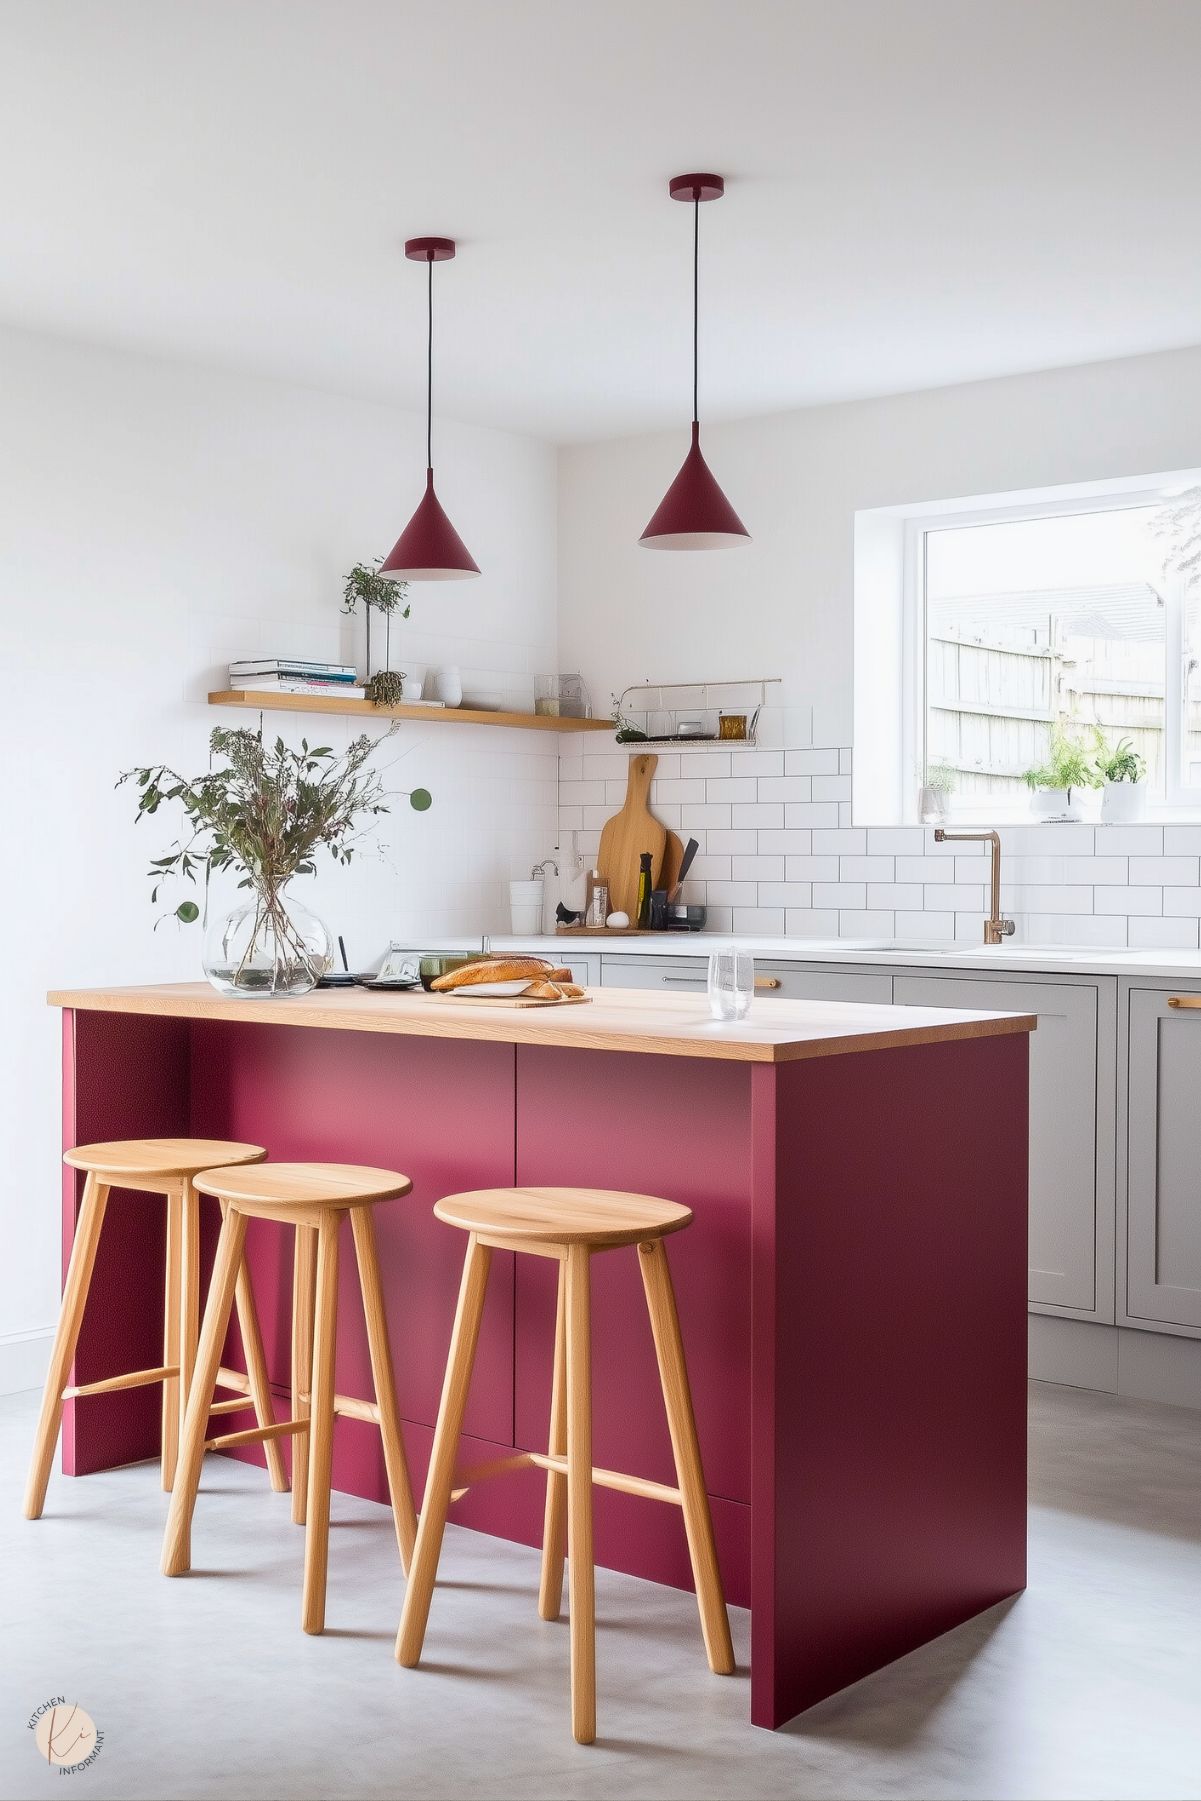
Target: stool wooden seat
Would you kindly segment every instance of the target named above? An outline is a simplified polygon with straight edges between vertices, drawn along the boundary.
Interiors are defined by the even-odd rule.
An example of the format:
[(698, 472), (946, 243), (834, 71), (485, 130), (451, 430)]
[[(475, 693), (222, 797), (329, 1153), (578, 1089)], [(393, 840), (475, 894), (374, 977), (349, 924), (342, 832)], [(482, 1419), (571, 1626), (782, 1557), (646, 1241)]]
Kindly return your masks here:
[[(293, 1520), (306, 1525), (302, 1621), (304, 1631), (317, 1634), (324, 1630), (334, 1417), (342, 1414), (378, 1425), (401, 1559), (407, 1573), (417, 1524), (401, 1431), (372, 1213), (375, 1203), (409, 1194), (413, 1183), (398, 1172), (350, 1165), (306, 1163), (261, 1163), (257, 1165), (208, 1169), (196, 1185), (221, 1202), (223, 1221), (198, 1350), (195, 1374), (181, 1441), (179, 1468), (167, 1521), (162, 1558), (163, 1574), (180, 1575), (190, 1568), (190, 1532), (205, 1449), (219, 1450), (293, 1435)], [(250, 1217), (294, 1227), (291, 1419), (206, 1440), (207, 1419)], [(375, 1398), (372, 1402), (334, 1392), (340, 1223), (346, 1213), (350, 1218), (365, 1316)]]
[[(420, 1661), (449, 1503), (478, 1481), (531, 1465), (547, 1471), (539, 1610), (543, 1619), (555, 1620), (560, 1613), (565, 1552), (569, 1560), (572, 1724), (576, 1741), (590, 1744), (595, 1736), (595, 1650), (592, 1488), (594, 1484), (681, 1506), (708, 1661), (714, 1673), (729, 1674), (735, 1665), (674, 1295), (663, 1238), (691, 1223), (690, 1209), (655, 1196), (576, 1188), (517, 1188), (477, 1191), (445, 1197), (433, 1208), (437, 1217), (470, 1233), (427, 1481), (396, 1646), (397, 1660), (410, 1668)], [(551, 1257), (560, 1262), (548, 1453), (517, 1452), (456, 1476), (455, 1463), (478, 1337), (492, 1250), (503, 1249)], [(677, 1475), (677, 1487), (592, 1466), (590, 1262), (593, 1253), (637, 1244)]]
[[(27, 1519), (41, 1517), (65, 1400), (162, 1383), (162, 1486), (171, 1489), (175, 1475), (181, 1426), (196, 1355), (199, 1306), (199, 1202), (195, 1176), (216, 1164), (255, 1164), (267, 1156), (263, 1146), (232, 1141), (184, 1138), (149, 1138), (81, 1145), (65, 1153), (64, 1162), (87, 1173), (36, 1434), (24, 1508)], [(159, 1367), (129, 1372), (74, 1387), (65, 1386), (75, 1356), (110, 1193), (113, 1188), (160, 1194), (166, 1199), (166, 1252), (163, 1361)], [(217, 1412), (241, 1411), (252, 1405), (261, 1426), (271, 1425), (273, 1417), (261, 1334), (246, 1273), (240, 1265), (237, 1274), (238, 1318), (248, 1373), (219, 1367), (216, 1385), (236, 1391), (236, 1398), (217, 1403)], [(289, 1483), (278, 1446), (271, 1442), (266, 1460), (273, 1489), (285, 1491)]]

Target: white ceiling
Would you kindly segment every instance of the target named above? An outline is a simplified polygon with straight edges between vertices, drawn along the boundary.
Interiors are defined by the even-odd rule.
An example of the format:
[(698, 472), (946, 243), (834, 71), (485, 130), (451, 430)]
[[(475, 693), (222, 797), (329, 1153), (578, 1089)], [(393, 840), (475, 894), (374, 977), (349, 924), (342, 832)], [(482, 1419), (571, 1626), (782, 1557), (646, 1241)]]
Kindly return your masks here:
[(727, 175), (727, 198), (702, 212), (702, 415), (730, 417), (1201, 342), (1201, 4), (1187, 0), (425, 0), (0, 0), (0, 319), (412, 405), (423, 401), (424, 272), (400, 255), (408, 234), (456, 235), (460, 259), (436, 272), (438, 405), (448, 415), (571, 442), (686, 421), (689, 413), (690, 212), (667, 201), (666, 178), (694, 167)]

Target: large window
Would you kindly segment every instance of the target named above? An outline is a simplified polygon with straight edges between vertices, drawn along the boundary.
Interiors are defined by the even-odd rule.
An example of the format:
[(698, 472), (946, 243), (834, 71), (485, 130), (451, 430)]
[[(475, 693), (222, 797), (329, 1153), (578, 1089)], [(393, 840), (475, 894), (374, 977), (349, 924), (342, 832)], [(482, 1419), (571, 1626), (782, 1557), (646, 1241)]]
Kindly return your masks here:
[(909, 737), (919, 777), (954, 786), (953, 813), (1006, 817), (1024, 811), (1029, 796), (1024, 774), (1045, 764), (1054, 731), (1082, 744), (1089, 752), (1127, 740), (1146, 761), (1151, 804), (1201, 807), (1201, 587), (1181, 565), (1181, 545), (1201, 529), (1201, 508), (1194, 493), (1181, 502), (1176, 491), (1158, 488), (1085, 501), (934, 515), (908, 521), (907, 614), (910, 653)]

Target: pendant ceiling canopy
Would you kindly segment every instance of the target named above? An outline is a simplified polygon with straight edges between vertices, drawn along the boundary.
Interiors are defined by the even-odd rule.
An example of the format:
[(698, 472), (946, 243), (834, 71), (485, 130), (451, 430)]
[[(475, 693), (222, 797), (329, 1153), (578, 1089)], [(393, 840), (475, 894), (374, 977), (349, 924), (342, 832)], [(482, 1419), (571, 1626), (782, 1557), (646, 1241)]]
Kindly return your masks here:
[(711, 472), (700, 448), (698, 331), (699, 313), (699, 207), (702, 202), (719, 199), (724, 193), (724, 178), (713, 174), (690, 174), (673, 178), (669, 185), (670, 198), (694, 205), (693, 280), (693, 412), (691, 446), (681, 468), (639, 540), (644, 547), (665, 550), (701, 550), (733, 547), (751, 541), (745, 528)]
[(462, 579), (479, 575), (480, 571), (448, 517), (435, 492), (432, 457), (433, 297), (433, 263), (453, 259), (456, 249), (454, 240), (442, 238), (416, 238), (405, 242), (405, 257), (426, 264), (428, 273), (427, 340), (427, 462), (425, 491), (409, 522), (382, 565), (380, 573), (397, 581), (430, 581)]

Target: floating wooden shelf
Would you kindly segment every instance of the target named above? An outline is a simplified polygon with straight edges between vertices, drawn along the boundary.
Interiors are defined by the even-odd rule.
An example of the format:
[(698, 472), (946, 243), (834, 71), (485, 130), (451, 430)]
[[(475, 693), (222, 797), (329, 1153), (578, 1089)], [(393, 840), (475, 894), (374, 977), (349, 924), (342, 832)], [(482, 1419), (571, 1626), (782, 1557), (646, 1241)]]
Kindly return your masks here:
[(320, 713), (378, 718), (410, 719), (430, 723), (457, 723), (560, 732), (615, 732), (614, 721), (464, 708), (430, 707), (402, 703), (391, 707), (378, 707), (366, 700), (341, 698), (335, 695), (312, 695), (296, 693), (231, 689), (211, 692), (208, 697), (209, 704), (261, 711)]

